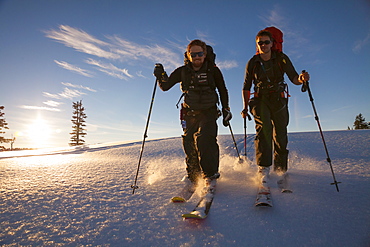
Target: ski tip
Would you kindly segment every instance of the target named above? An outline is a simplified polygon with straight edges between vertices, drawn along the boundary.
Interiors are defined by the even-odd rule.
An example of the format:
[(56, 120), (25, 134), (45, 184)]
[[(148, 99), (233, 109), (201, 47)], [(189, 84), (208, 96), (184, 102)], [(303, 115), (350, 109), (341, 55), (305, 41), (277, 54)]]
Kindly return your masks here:
[(183, 198), (181, 197), (174, 197), (170, 199), (172, 200), (171, 201), (174, 203), (183, 203), (187, 201)]
[(282, 188), (281, 193), (293, 193), (293, 191), (289, 189), (283, 189)]
[(190, 213), (184, 214), (181, 216), (185, 219), (204, 219), (207, 217), (207, 213), (206, 215), (203, 211), (203, 213), (199, 211), (193, 211)]
[(257, 207), (272, 207), (272, 204), (268, 203), (258, 203), (254, 205)]
[(197, 215), (190, 213), (186, 214), (183, 214), (182, 217), (184, 220), (189, 219), (193, 219), (202, 220), (206, 218), (207, 216), (208, 215), (203, 216)]

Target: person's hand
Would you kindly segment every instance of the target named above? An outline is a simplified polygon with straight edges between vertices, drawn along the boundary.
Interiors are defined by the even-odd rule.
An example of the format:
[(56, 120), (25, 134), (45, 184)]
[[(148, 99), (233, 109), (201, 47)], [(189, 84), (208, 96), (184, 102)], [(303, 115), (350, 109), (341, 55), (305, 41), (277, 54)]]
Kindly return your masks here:
[(154, 71), (153, 73), (156, 78), (159, 79), (161, 78), (164, 72), (164, 68), (162, 64), (158, 63), (156, 63), (155, 66)]
[(230, 108), (224, 108), (222, 109), (223, 117), (223, 124), (225, 127), (229, 126), (229, 122), (232, 118), (232, 115), (230, 111)]
[(249, 114), (248, 115), (248, 110), (249, 109), (245, 108), (241, 111), (242, 118), (246, 118)]
[(308, 72), (304, 71), (302, 71), (302, 72), (299, 76), (298, 78), (299, 82), (303, 83), (308, 81), (310, 80), (310, 76)]

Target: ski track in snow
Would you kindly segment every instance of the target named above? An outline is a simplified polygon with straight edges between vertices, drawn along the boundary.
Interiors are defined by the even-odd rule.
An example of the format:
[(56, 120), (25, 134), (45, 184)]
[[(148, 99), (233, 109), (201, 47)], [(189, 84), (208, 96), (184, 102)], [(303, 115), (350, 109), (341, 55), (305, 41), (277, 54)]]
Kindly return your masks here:
[[(22, 158), (22, 152), (0, 152), (0, 246), (7, 246), (362, 246), (370, 246), (370, 130), (357, 131), (329, 131), (324, 133), (328, 149), (339, 185), (340, 193), (336, 191), (331, 173), (319, 132), (289, 134), (289, 150), (290, 181), (294, 194), (281, 194), (276, 186), (277, 175), (271, 174), (270, 184), (274, 208), (257, 208), (253, 206), (257, 190), (256, 184), (253, 141), (254, 134), (247, 137), (247, 159), (243, 158), (243, 162), (238, 162), (231, 135), (219, 136), (221, 155), (220, 169), (221, 177), (218, 182), (215, 198), (208, 219), (201, 221), (182, 219), (180, 214), (190, 212), (200, 197), (196, 193), (186, 204), (170, 204), (170, 198), (183, 187), (180, 181), (185, 173), (184, 157), (180, 137), (146, 141), (138, 181), (139, 187), (133, 195), (131, 187), (136, 172), (141, 142), (118, 144), (109, 146), (99, 145), (41, 153), (29, 152)], [(244, 135), (235, 135), (239, 152), (244, 155)], [(12, 158), (6, 157), (13, 154), (20, 156)]]

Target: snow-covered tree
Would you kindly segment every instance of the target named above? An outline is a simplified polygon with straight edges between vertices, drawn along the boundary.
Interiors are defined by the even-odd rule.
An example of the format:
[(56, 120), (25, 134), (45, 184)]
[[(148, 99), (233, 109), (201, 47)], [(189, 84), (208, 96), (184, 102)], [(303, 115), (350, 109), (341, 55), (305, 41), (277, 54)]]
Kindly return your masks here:
[[(9, 129), (7, 125), (9, 124), (5, 121), (4, 114), (6, 114), (1, 111), (4, 109), (4, 106), (0, 106), (0, 134), (4, 134), (5, 132), (1, 130), (5, 129)], [(9, 142), (9, 139), (5, 139), (4, 137), (0, 136), (0, 143), (7, 142)]]
[(81, 145), (85, 142), (82, 138), (88, 133), (84, 132), (87, 130), (83, 128), (86, 127), (85, 122), (85, 118), (87, 118), (86, 114), (84, 112), (85, 108), (82, 105), (82, 99), (81, 101), (73, 102), (73, 110), (74, 108), (72, 119), (73, 126), (72, 127), (71, 138), (71, 142), (68, 144), (71, 146), (77, 146)]
[(356, 116), (355, 121), (353, 127), (354, 125), (354, 129), (370, 129), (370, 127), (369, 123), (366, 122), (364, 117), (363, 117), (361, 113), (360, 114)]

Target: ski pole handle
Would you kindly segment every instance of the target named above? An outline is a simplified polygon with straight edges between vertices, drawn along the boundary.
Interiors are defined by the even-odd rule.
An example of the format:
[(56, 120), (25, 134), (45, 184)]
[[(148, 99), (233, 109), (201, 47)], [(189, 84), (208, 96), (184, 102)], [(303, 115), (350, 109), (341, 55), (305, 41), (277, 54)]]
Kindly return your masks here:
[[(308, 89), (308, 81), (304, 81), (302, 85), (301, 91), (304, 92), (306, 92)], [(302, 69), (302, 73), (305, 73), (307, 71), (303, 70)]]

